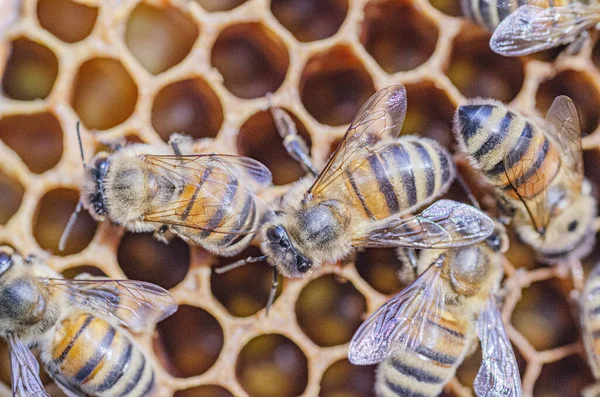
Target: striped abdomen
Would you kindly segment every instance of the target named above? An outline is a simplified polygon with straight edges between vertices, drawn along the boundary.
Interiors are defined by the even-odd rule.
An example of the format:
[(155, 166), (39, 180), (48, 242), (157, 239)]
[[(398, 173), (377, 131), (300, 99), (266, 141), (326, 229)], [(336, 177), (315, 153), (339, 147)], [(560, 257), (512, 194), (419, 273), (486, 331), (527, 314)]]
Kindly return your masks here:
[[(503, 106), (490, 104), (460, 106), (455, 128), (457, 137), (462, 148), (468, 153), (475, 164), (498, 190), (503, 195), (515, 200), (519, 200), (519, 195), (524, 198), (532, 198), (543, 192), (558, 174), (561, 165), (559, 151), (538, 126)], [(512, 188), (517, 188), (518, 194)]]
[(49, 373), (62, 385), (73, 392), (92, 396), (135, 397), (150, 396), (155, 388), (154, 372), (151, 365), (137, 346), (133, 344), (125, 333), (102, 319), (89, 314), (81, 314), (65, 319), (57, 328), (50, 348), (51, 360), (47, 365)]
[(535, 5), (544, 8), (564, 6), (576, 1), (577, 0), (538, 0), (533, 2), (526, 0), (461, 0), (462, 9), (464, 16), (484, 27), (492, 32), (500, 23), (504, 19), (519, 7), (528, 4)]
[(588, 361), (596, 379), (600, 379), (600, 267), (597, 266), (587, 279), (581, 304), (581, 319), (583, 334), (583, 339), (586, 350)]
[[(446, 312), (444, 316), (438, 323), (431, 323), (427, 331), (432, 331), (424, 336), (424, 342), (411, 353), (407, 353), (392, 357), (381, 363), (378, 368), (375, 388), (378, 396), (383, 397), (428, 397), (438, 396), (447, 382), (454, 376), (457, 368), (462, 362), (470, 346), (473, 331), (467, 322), (464, 326), (460, 325)], [(411, 335), (413, 339), (417, 335)]]
[(352, 161), (345, 170), (346, 188), (356, 209), (362, 209), (362, 214), (366, 219), (379, 220), (398, 213), (403, 213), (427, 203), (444, 193), (453, 179), (455, 174), (454, 167), (448, 152), (435, 142), (426, 138), (416, 138), (410, 137), (401, 139), (392, 143), (382, 144), (375, 147), (373, 152), (366, 157)]
[(234, 255), (246, 247), (253, 238), (253, 231), (257, 231), (260, 220), (260, 215), (257, 200), (252, 192), (233, 175), (218, 167), (208, 166), (199, 179), (198, 183), (186, 185), (178, 199), (188, 204), (178, 214), (177, 222), (198, 225), (198, 229), (187, 227), (173, 226), (174, 230), (210, 251), (222, 255)]

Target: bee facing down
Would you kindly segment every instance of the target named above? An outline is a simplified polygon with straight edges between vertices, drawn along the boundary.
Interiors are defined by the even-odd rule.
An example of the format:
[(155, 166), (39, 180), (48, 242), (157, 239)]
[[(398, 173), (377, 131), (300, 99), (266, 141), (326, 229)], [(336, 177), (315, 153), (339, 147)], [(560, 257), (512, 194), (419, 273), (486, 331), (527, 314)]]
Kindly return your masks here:
[(493, 100), (475, 100), (457, 109), (454, 128), (460, 148), (468, 154), (472, 165), (494, 186), (500, 210), (511, 217), (518, 236), (537, 251), (540, 260), (551, 263), (570, 258), (578, 259), (588, 254), (592, 248), (594, 240), (593, 221), (596, 214), (596, 201), (591, 193), (591, 185), (584, 177), (580, 126), (577, 111), (572, 101), (567, 96), (559, 96), (554, 101), (546, 117), (544, 124), (540, 124), (509, 109), (501, 103)]
[(376, 394), (382, 397), (407, 396), (433, 397), (440, 394), (466, 356), (474, 352), (477, 335), (481, 341), (482, 353), (482, 363), (474, 384), (475, 391), (478, 396), (505, 396), (518, 397), (522, 395), (519, 373), (513, 350), (504, 329), (501, 316), (495, 300), (502, 276), (502, 254), (508, 247), (508, 240), (503, 227), (497, 223), (494, 232), (483, 242), (465, 247), (440, 251), (436, 250), (424, 250), (417, 263), (411, 265), (419, 275), (410, 285), (373, 313), (357, 331), (351, 341), (348, 356), (352, 364), (363, 365), (380, 363), (377, 373)]
[(240, 156), (219, 154), (193, 154), (192, 139), (174, 133), (169, 142), (170, 147), (157, 145), (135, 144), (122, 147), (111, 153), (101, 152), (94, 157), (90, 165), (84, 164), (85, 171), (80, 204), (61, 238), (60, 249), (63, 247), (77, 213), (83, 205), (96, 220), (102, 221), (107, 219), (134, 232), (154, 232), (157, 238), (162, 239), (165, 232), (170, 231), (188, 242), (199, 245), (211, 252), (226, 256), (235, 255), (248, 245), (259, 227), (263, 213), (262, 204), (253, 192), (272, 183), (270, 171), (263, 165), (255, 160)]
[(135, 332), (160, 321), (176, 311), (177, 305), (172, 296), (165, 290), (152, 284), (129, 280), (112, 280), (104, 278), (77, 278), (73, 280), (65, 280), (39, 259), (34, 257), (23, 258), (9, 247), (1, 246), (0, 251), (0, 336), (8, 342), (10, 357), (13, 395), (17, 397), (39, 397), (48, 396), (39, 377), (39, 365), (27, 346), (37, 346), (41, 353), (41, 359), (47, 372), (68, 396), (107, 396), (139, 397), (156, 395), (155, 375), (150, 361), (123, 327)]

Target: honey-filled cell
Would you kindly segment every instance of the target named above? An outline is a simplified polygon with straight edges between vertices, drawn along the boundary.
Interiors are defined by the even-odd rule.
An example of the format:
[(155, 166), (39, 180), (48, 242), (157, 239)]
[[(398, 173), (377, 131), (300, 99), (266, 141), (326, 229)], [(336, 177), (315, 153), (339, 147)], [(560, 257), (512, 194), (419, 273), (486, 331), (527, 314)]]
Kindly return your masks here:
[(24, 188), (20, 182), (6, 174), (0, 170), (0, 225), (5, 225), (19, 209), (24, 192)]
[(37, 15), (40, 25), (45, 29), (64, 42), (71, 43), (79, 42), (89, 36), (95, 25), (98, 15), (98, 7), (91, 6), (71, 0), (39, 0), (37, 4)]
[(345, 19), (348, 9), (348, 0), (271, 0), (270, 9), (273, 14), (282, 25), (293, 34), (295, 38), (301, 42), (307, 42), (324, 39), (333, 35), (338, 31)]

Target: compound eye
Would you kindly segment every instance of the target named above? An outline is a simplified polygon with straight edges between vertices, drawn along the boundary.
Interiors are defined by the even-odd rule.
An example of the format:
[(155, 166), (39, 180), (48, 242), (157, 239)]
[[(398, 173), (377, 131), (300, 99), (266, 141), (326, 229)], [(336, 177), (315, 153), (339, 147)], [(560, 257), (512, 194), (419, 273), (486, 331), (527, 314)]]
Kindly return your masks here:
[(0, 275), (7, 271), (11, 267), (13, 263), (12, 259), (12, 255), (9, 254), (5, 252), (0, 252)]
[(574, 221), (570, 222), (567, 228), (569, 232), (572, 232), (576, 230), (578, 226), (578, 221), (576, 220), (572, 220)]
[(282, 226), (278, 225), (279, 226), (274, 226), (267, 229), (266, 235), (268, 239), (274, 242), (279, 242), (283, 240), (285, 235), (285, 232)]
[(298, 271), (302, 273), (306, 273), (312, 266), (311, 262), (305, 258), (300, 256), (298, 256), (296, 261), (297, 263), (297, 267)]

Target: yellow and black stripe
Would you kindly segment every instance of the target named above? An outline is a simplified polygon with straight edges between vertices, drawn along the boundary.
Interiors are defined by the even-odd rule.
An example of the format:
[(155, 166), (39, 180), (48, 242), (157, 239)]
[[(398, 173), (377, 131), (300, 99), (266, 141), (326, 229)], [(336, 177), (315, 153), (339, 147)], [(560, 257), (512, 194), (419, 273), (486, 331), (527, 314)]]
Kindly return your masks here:
[(445, 192), (455, 176), (454, 167), (448, 152), (431, 139), (407, 137), (392, 143), (383, 144), (374, 148), (373, 152), (364, 158), (356, 159), (344, 170), (346, 187), (351, 199), (357, 208), (362, 209), (362, 214), (366, 219), (377, 220), (383, 219), (395, 214), (407, 212), (432, 200)]
[(125, 333), (101, 318), (88, 314), (79, 314), (62, 321), (55, 334), (51, 349), (52, 360), (48, 366), (49, 373), (61, 384), (74, 393), (102, 397), (106, 396), (119, 397), (139, 397), (150, 396), (155, 388), (154, 371), (140, 349), (136, 347)]
[(236, 176), (226, 171), (221, 167), (209, 164), (201, 176), (197, 184), (185, 186), (177, 200), (188, 203), (175, 221), (175, 223), (194, 225), (198, 228), (173, 225), (172, 229), (214, 253), (225, 255), (234, 255), (246, 247), (254, 237), (252, 232), (258, 229), (260, 218), (259, 209), (256, 197)]
[(471, 159), (489, 181), (502, 194), (514, 200), (530, 199), (543, 192), (558, 174), (560, 167), (560, 153), (539, 127), (533, 124), (524, 117), (511, 111), (505, 106), (490, 103), (486, 104), (468, 105), (459, 107), (455, 126), (457, 138), (462, 148), (469, 154)]
[[(385, 397), (431, 397), (439, 395), (445, 385), (454, 375), (469, 348), (468, 337), (466, 333), (471, 330), (462, 328), (453, 319), (441, 317), (439, 321), (429, 320), (428, 330), (432, 335), (424, 335), (423, 341), (413, 351), (390, 357), (380, 364), (377, 372), (376, 391), (378, 396)], [(418, 335), (409, 335), (407, 337), (418, 341)]]

